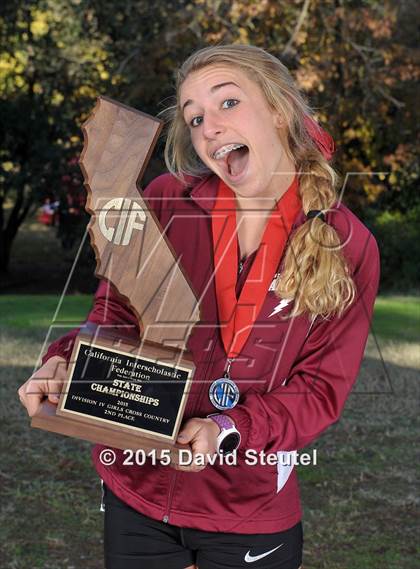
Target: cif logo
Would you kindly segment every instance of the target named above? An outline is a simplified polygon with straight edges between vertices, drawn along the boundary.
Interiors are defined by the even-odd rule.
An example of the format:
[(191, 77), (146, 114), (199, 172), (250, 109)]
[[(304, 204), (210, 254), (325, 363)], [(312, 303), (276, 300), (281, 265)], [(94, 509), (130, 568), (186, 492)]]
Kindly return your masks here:
[[(133, 200), (125, 198), (115, 198), (106, 203), (100, 212), (99, 217), (99, 227), (101, 232), (107, 240), (117, 245), (127, 246), (129, 243), (134, 229), (139, 230), (143, 230), (146, 216), (142, 208)], [(110, 210), (115, 210), (121, 212), (118, 216), (119, 220), (116, 227), (107, 226), (107, 215)], [(113, 214), (111, 218), (116, 216)]]
[(209, 397), (212, 404), (219, 410), (224, 410), (233, 408), (237, 403), (239, 399), (239, 389), (233, 380), (225, 377), (216, 380), (212, 383), (209, 389)]

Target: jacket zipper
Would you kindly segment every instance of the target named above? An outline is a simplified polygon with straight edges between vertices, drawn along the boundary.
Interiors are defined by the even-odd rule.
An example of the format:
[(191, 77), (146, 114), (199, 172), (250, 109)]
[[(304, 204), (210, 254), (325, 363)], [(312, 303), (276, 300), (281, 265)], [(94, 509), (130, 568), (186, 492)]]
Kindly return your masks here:
[[(162, 519), (163, 523), (168, 523), (169, 519), (169, 514), (171, 507), (172, 500), (177, 478), (178, 472), (176, 470), (173, 474), (169, 490), (165, 514)], [(214, 336), (215, 341), (213, 342), (213, 346), (205, 371), (203, 375), (203, 380), (206, 378), (208, 370), (210, 366), (213, 355), (216, 345), (216, 332)], [(197, 402), (196, 406), (192, 410), (194, 416), (194, 412), (198, 407), (201, 402), (201, 398), (203, 389), (201, 389), (197, 397)]]
[[(175, 471), (170, 486), (166, 508), (166, 512), (163, 518), (163, 523), (168, 523), (169, 519), (169, 514), (173, 495), (178, 473), (178, 471)], [(203, 379), (205, 379), (207, 375), (211, 362), (217, 341), (215, 341), (209, 358)], [(242, 273), (243, 268), (246, 261), (244, 262), (240, 259), (238, 266), (238, 276)], [(197, 398), (197, 403), (194, 410), (198, 408), (201, 402), (203, 390), (201, 390)], [(216, 340), (216, 333), (214, 336), (215, 340)]]

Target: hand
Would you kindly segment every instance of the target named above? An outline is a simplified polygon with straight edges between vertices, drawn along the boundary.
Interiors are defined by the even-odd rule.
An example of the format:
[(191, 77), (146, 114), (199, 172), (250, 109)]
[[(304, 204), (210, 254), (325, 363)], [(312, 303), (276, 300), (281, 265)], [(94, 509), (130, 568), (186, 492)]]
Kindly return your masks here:
[(67, 362), (62, 356), (53, 356), (30, 377), (18, 390), (18, 394), (21, 402), (26, 408), (29, 416), (33, 416), (38, 410), (42, 400), (46, 395), (51, 403), (58, 404), (59, 398), (66, 375)]
[[(217, 438), (220, 432), (220, 428), (212, 419), (206, 418), (193, 418), (188, 420), (181, 430), (176, 441), (183, 446), (188, 444), (191, 454), (191, 463), (187, 465), (181, 465), (173, 463), (171, 465), (174, 469), (190, 472), (198, 472), (202, 470), (206, 467), (208, 460), (208, 455), (215, 455), (217, 447)], [(198, 455), (203, 455), (205, 459), (204, 464), (194, 464), (194, 458)]]

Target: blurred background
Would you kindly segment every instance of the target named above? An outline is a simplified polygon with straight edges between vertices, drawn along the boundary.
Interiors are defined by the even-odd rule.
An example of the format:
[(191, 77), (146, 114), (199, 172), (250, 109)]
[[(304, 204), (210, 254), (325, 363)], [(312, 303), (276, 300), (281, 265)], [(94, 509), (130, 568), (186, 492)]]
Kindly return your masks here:
[[(414, 452), (418, 423), (420, 225), (418, 142), (418, 82), (420, 74), (418, 3), (414, 1), (334, 0), (185, 1), (53, 0), (19, 2), (4, 0), (0, 9), (0, 279), (1, 357), (0, 372), (1, 438), (0, 489), (2, 498), (0, 567), (9, 568), (97, 568), (102, 566), (102, 515), (99, 511), (100, 488), (90, 463), (88, 444), (29, 429), (25, 412), (17, 400), (16, 389), (29, 377), (40, 354), (51, 340), (84, 320), (97, 285), (94, 258), (88, 239), (82, 244), (88, 217), (84, 210), (86, 196), (78, 163), (83, 144), (81, 128), (99, 95), (105, 95), (155, 116), (174, 101), (174, 71), (193, 50), (216, 43), (252, 43), (280, 58), (307, 95), (322, 126), (332, 134), (337, 146), (334, 164), (345, 184), (344, 201), (376, 236), (381, 252), (381, 284), (361, 374), (340, 421), (313, 445), (318, 451), (318, 467), (299, 467), (305, 511), (305, 568), (378, 568), (413, 567), (417, 548), (415, 509), (420, 501), (415, 485)], [(140, 186), (164, 171), (162, 133)]]

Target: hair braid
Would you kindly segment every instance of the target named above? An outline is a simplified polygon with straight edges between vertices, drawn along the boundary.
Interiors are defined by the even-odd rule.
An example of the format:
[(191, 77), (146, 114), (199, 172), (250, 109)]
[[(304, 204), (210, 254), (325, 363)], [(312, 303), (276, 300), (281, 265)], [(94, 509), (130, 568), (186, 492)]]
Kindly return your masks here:
[[(295, 316), (305, 312), (310, 313), (313, 317), (318, 316), (328, 317), (336, 313), (340, 316), (353, 301), (355, 296), (355, 286), (349, 272), (348, 262), (343, 253), (340, 238), (335, 228), (317, 217), (307, 220), (290, 235), (284, 258), (282, 270), (277, 280), (275, 291), (280, 298), (294, 298), (294, 305), (289, 317)], [(334, 186), (336, 175), (322, 155), (317, 157), (307, 157), (301, 161), (299, 178), (300, 182), (299, 187), (303, 210), (306, 215), (313, 208), (327, 213), (338, 202)]]

